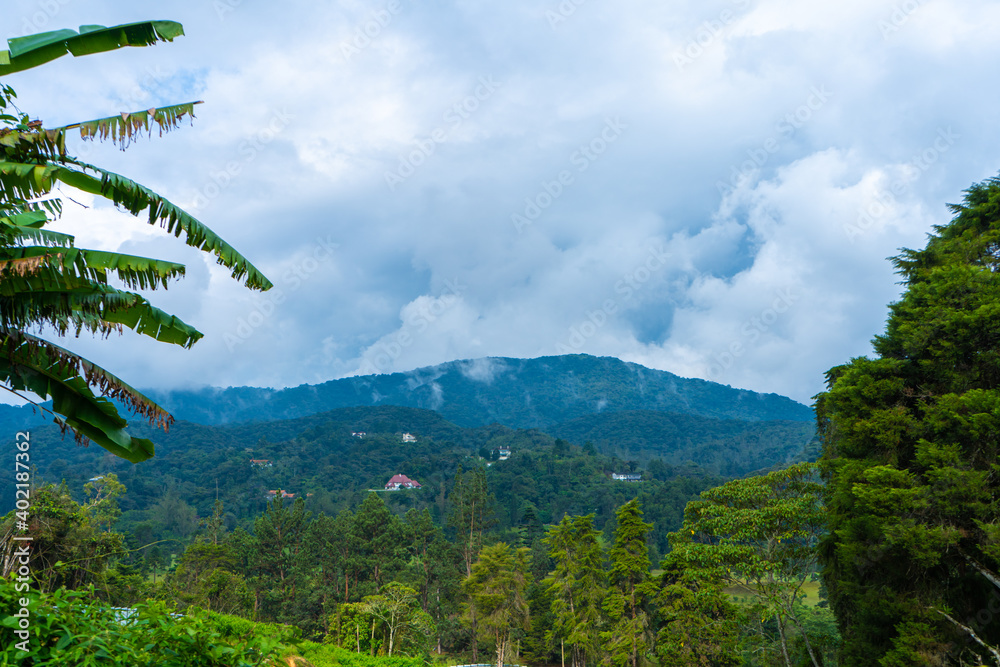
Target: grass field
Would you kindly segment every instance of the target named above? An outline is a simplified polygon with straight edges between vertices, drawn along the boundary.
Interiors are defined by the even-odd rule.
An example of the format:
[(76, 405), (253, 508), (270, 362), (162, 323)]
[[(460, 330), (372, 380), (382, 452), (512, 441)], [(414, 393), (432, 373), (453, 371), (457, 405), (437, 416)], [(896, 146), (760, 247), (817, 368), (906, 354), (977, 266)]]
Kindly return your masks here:
[[(802, 591), (807, 595), (802, 601), (804, 605), (811, 607), (816, 606), (820, 600), (819, 596), (820, 582), (816, 581), (810, 581), (803, 584)], [(729, 586), (724, 589), (724, 591), (738, 601), (749, 601), (749, 598), (753, 597), (753, 592), (748, 589), (741, 586)]]

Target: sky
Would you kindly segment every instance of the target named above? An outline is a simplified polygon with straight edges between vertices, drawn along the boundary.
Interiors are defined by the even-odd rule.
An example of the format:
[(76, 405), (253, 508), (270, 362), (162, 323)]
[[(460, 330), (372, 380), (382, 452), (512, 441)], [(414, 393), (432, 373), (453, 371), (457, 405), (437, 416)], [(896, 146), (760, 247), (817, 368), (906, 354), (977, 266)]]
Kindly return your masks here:
[(195, 120), (168, 134), (139, 139), (127, 149), (70, 138), (70, 153), (137, 180), (188, 210), (248, 257), (276, 286), (266, 293), (247, 290), (209, 257), (103, 201), (64, 187), (65, 213), (52, 227), (77, 235), (77, 245), (184, 262), (188, 275), (148, 298), (206, 334), (188, 351), (128, 332), (119, 338), (64, 340), (64, 344), (140, 388), (293, 386), (353, 375), (402, 371), (458, 359), (588, 353), (811, 403), (831, 367), (867, 353), (901, 287), (888, 259), (904, 247), (919, 248), (971, 184), (997, 175), (1000, 165), (995, 64), (1000, 56), (1000, 4), (978, 0), (845, 0), (835, 3), (777, 0), (663, 0), (341, 1), (176, 0), (170, 3), (57, 0), (13, 0), (5, 11), (7, 37), (91, 24), (113, 25), (148, 19), (178, 20), (187, 34), (170, 43), (61, 60), (4, 79), (18, 91), (18, 108), (50, 126), (199, 99)]

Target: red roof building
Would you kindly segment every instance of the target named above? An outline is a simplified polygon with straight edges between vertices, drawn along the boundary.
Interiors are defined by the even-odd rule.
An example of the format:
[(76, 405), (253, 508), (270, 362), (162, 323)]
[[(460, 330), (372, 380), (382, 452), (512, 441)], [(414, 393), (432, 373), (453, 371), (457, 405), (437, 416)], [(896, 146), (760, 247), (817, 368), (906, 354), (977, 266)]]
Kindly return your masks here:
[(393, 490), (406, 489), (421, 488), (421, 485), (417, 482), (401, 474), (395, 474), (385, 486), (385, 490)]

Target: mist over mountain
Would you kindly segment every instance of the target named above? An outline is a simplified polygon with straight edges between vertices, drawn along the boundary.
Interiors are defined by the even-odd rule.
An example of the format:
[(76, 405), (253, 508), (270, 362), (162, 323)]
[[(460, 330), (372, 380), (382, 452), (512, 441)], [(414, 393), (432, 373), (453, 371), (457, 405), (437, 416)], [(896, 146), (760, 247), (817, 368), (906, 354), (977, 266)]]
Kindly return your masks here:
[(813, 422), (813, 410), (786, 397), (743, 390), (699, 379), (689, 379), (614, 358), (583, 355), (565, 355), (531, 359), (489, 358), (456, 361), (402, 373), (348, 377), (320, 384), (281, 389), (243, 387), (155, 392), (151, 395), (180, 419), (205, 424), (220, 424), (291, 419), (343, 407), (390, 405), (434, 410), (458, 426), (471, 427), (497, 423), (513, 428), (542, 428), (595, 414), (642, 410), (748, 421), (780, 420)]

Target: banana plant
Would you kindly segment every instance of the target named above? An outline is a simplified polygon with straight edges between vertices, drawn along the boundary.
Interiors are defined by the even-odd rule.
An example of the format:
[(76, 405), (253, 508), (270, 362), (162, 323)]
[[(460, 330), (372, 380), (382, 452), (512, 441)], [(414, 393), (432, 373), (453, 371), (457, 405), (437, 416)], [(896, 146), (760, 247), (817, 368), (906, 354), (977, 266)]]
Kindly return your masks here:
[[(59, 336), (87, 332), (105, 337), (129, 329), (162, 342), (189, 347), (203, 336), (194, 327), (159, 309), (134, 290), (165, 288), (169, 281), (184, 276), (184, 265), (157, 259), (76, 247), (73, 236), (45, 228), (62, 214), (62, 201), (55, 191), (62, 184), (112, 201), (117, 207), (160, 227), (189, 245), (211, 254), (249, 289), (268, 290), (273, 285), (257, 268), (204, 224), (162, 196), (125, 177), (68, 155), (66, 135), (77, 129), (82, 139), (112, 140), (124, 149), (132, 139), (157, 127), (160, 134), (176, 129), (184, 118), (193, 118), (195, 102), (121, 113), (105, 118), (51, 128), (14, 109), (15, 90), (0, 82), (0, 387), (31, 402), (81, 442), (91, 441), (135, 464), (155, 454), (151, 440), (130, 435), (115, 402), (156, 426), (167, 429), (174, 419), (166, 410), (113, 374), (41, 335), (49, 331)], [(109, 27), (82, 25), (79, 31), (61, 30), (7, 40), (9, 49), (0, 53), (0, 77), (32, 68), (68, 54), (80, 56), (131, 46), (147, 46), (183, 35), (182, 25), (169, 21), (149, 21)], [(51, 408), (40, 404), (51, 400)]]

